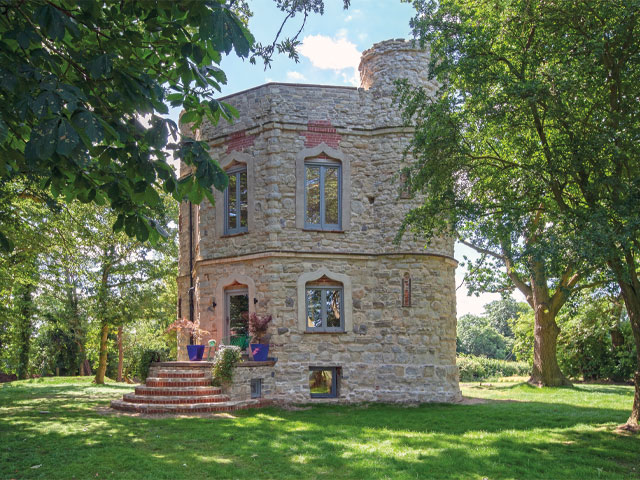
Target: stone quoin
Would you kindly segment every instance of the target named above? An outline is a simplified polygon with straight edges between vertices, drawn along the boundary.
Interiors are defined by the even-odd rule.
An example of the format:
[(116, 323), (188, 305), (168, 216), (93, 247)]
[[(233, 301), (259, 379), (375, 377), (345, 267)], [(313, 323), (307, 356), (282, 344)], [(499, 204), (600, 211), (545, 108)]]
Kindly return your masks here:
[[(243, 326), (243, 312), (274, 315), (269, 328), (271, 363), (238, 370), (229, 394), (281, 402), (335, 401), (450, 402), (461, 399), (456, 363), (456, 319), (453, 238), (436, 238), (425, 249), (424, 240), (407, 233), (399, 245), (393, 242), (405, 214), (420, 201), (402, 194), (401, 169), (404, 165), (403, 151), (411, 139), (412, 130), (404, 126), (397, 106), (393, 104), (394, 80), (404, 78), (433, 92), (436, 85), (427, 77), (429, 52), (403, 40), (390, 40), (376, 44), (363, 53), (360, 66), (361, 87), (270, 83), (222, 98), (241, 112), (232, 124), (223, 121), (214, 126), (205, 122), (194, 135), (211, 146), (211, 153), (231, 177), (227, 192), (214, 191), (215, 206), (205, 200), (198, 206), (184, 202), (180, 208), (180, 247), (178, 287), (178, 316), (194, 316), (219, 344)], [(186, 337), (178, 335), (178, 360), (186, 360)], [(188, 166), (181, 164), (180, 176), (189, 174)], [(182, 131), (193, 135), (185, 124)]]

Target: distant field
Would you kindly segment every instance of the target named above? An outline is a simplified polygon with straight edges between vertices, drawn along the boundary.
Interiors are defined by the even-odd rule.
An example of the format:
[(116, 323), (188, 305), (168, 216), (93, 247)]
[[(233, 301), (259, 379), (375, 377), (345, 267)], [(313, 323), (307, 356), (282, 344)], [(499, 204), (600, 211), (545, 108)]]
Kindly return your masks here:
[(632, 404), (632, 387), (621, 386), (583, 385), (560, 389), (538, 389), (518, 383), (463, 384), (463, 394), (470, 399), (463, 405), (424, 405), (412, 408), (375, 404), (351, 406), (315, 406), (292, 410), (273, 408), (243, 411), (233, 415), (169, 418), (147, 418), (111, 413), (108, 402), (133, 389), (130, 385), (113, 383), (103, 386), (91, 385), (86, 378), (47, 378), (0, 385), (0, 478), (130, 479), (225, 478), (252, 479), (426, 479), (640, 479), (640, 437), (616, 433), (615, 427), (626, 421)]

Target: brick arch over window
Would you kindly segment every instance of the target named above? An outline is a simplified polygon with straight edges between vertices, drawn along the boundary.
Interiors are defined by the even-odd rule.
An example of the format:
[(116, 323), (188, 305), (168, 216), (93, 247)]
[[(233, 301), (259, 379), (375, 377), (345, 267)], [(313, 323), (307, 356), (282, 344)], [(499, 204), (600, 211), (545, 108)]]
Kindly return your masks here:
[[(219, 163), (222, 169), (227, 171), (238, 166), (246, 166), (247, 174), (247, 225), (248, 233), (255, 232), (255, 177), (253, 157), (238, 151), (233, 151), (222, 159)], [(215, 230), (216, 236), (220, 237), (225, 235), (225, 229), (224, 225), (225, 219), (225, 198), (224, 193), (214, 189), (215, 207)]]
[(242, 285), (247, 287), (249, 302), (249, 314), (255, 313), (255, 305), (253, 299), (256, 298), (256, 291), (255, 282), (248, 276), (235, 273), (217, 280), (215, 294), (216, 306), (214, 312), (214, 321), (215, 327), (218, 333), (218, 342), (222, 339), (225, 334), (225, 319), (224, 317), (226, 309), (225, 302), (225, 290), (236, 285)]
[(341, 212), (341, 230), (345, 231), (349, 229), (351, 224), (351, 170), (349, 157), (340, 151), (329, 147), (325, 142), (314, 147), (305, 149), (299, 152), (296, 157), (296, 228), (305, 228), (305, 161), (322, 156), (325, 156), (340, 162), (342, 167), (342, 177), (341, 200), (340, 204)]
[(306, 319), (306, 288), (307, 284), (314, 282), (324, 277), (342, 284), (344, 299), (344, 305), (343, 309), (344, 317), (344, 332), (350, 332), (353, 330), (352, 311), (353, 306), (352, 295), (352, 284), (351, 279), (348, 275), (332, 272), (324, 267), (312, 272), (304, 273), (300, 275), (297, 281), (297, 299), (298, 327), (300, 332), (307, 332)]

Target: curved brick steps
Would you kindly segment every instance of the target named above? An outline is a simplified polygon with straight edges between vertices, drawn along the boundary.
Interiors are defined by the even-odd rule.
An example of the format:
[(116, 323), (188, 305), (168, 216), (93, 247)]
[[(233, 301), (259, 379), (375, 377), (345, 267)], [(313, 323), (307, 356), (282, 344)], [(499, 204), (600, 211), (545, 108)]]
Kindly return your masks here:
[(148, 377), (145, 385), (152, 387), (164, 387), (177, 388), (186, 387), (207, 386), (211, 386), (211, 378), (205, 378), (197, 379), (191, 378), (170, 378)]
[(219, 387), (204, 386), (190, 387), (153, 387), (145, 385), (142, 385), (135, 388), (135, 394), (139, 395), (156, 396), (182, 396), (205, 395), (215, 395), (223, 393)]
[(142, 404), (126, 402), (123, 400), (115, 400), (111, 402), (111, 407), (118, 410), (135, 413), (154, 414), (202, 413), (219, 412), (227, 412), (241, 409), (257, 407), (267, 404), (264, 400), (233, 401), (209, 403), (189, 404)]
[(197, 371), (193, 372), (175, 369), (170, 370), (168, 369), (163, 369), (150, 372), (155, 376), (153, 377), (166, 378), (206, 378), (207, 376), (205, 372), (201, 371)]
[(129, 412), (150, 414), (195, 413), (222, 412), (264, 405), (264, 400), (231, 401), (228, 396), (222, 394), (221, 388), (211, 386), (211, 362), (159, 362), (151, 365), (146, 383), (135, 388), (135, 393), (125, 394), (121, 400), (115, 400), (111, 402), (111, 407), (118, 410)]
[(227, 402), (230, 400), (228, 396), (220, 394), (213, 395), (181, 396), (156, 396), (140, 395), (131, 393), (133, 394), (125, 394), (123, 397), (123, 401), (131, 403), (156, 404), (185, 404), (208, 403), (214, 403)]

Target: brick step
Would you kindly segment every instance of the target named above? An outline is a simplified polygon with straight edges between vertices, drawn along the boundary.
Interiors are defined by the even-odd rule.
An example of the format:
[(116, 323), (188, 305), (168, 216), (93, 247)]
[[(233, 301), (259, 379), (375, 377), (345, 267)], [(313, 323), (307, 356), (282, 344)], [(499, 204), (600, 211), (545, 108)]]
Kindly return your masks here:
[(168, 370), (156, 370), (150, 369), (150, 377), (169, 378), (205, 378), (211, 375), (207, 375), (208, 372), (202, 371), (195, 371), (174, 369)]
[(168, 362), (155, 362), (151, 363), (150, 367), (153, 368), (157, 367), (166, 368), (177, 369), (175, 368), (184, 369), (209, 369), (213, 366), (213, 362), (201, 361), (180, 361), (182, 362), (174, 361), (170, 361)]
[(112, 400), (111, 407), (118, 410), (135, 413), (154, 414), (174, 414), (179, 413), (190, 414), (231, 411), (248, 408), (261, 407), (269, 404), (270, 402), (256, 399), (256, 400), (203, 403), (187, 405), (183, 404), (145, 404), (125, 402), (124, 400)]
[(123, 395), (123, 400), (126, 402), (148, 404), (185, 404), (216, 403), (227, 402), (230, 400), (228, 396), (219, 394), (198, 396), (152, 396), (140, 395), (131, 393)]
[(142, 385), (135, 388), (135, 393), (138, 395), (161, 396), (188, 396), (211, 395), (216, 395), (221, 393), (221, 389), (218, 387), (205, 386), (191, 387), (151, 387), (146, 385)]
[(148, 377), (145, 384), (150, 387), (164, 387), (179, 388), (186, 387), (207, 386), (211, 386), (211, 378), (170, 378)]

